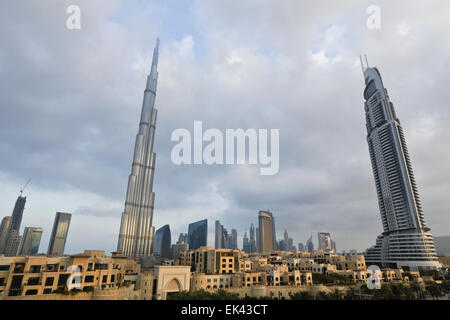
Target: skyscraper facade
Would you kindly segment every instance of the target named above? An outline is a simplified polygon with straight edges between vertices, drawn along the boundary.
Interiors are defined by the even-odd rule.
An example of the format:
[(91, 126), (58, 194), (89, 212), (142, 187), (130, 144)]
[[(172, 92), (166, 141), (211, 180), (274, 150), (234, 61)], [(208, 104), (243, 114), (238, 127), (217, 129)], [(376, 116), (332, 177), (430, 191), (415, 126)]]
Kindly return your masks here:
[(320, 232), (318, 234), (318, 248), (319, 250), (330, 251), (332, 250), (332, 242), (330, 233)]
[(19, 196), (16, 201), (12, 216), (12, 220), (11, 229), (17, 230), (20, 231), (20, 228), (24, 210), (25, 205), (26, 201), (26, 197), (19, 195)]
[(366, 85), (364, 92), (367, 139), (383, 228), (383, 233), (377, 238), (376, 245), (368, 249), (365, 254), (366, 264), (376, 264), (384, 267), (429, 269), (439, 266), (430, 229), (426, 225), (417, 187), (402, 127), (384, 85), (380, 74), (377, 68), (371, 68), (367, 66), (363, 71)]
[(167, 224), (160, 228), (155, 232), (155, 235), (153, 245), (153, 254), (154, 254), (161, 257), (162, 258), (170, 258), (171, 256), (171, 235), (170, 226)]
[(155, 103), (158, 74), (157, 68), (159, 53), (159, 38), (153, 53), (153, 57), (151, 69), (145, 89), (138, 134), (136, 136), (135, 146), (131, 174), (129, 175), (125, 207), (121, 220), (117, 251), (122, 252), (126, 256), (137, 258), (142, 258), (150, 256), (151, 252), (154, 230), (152, 223), (154, 204), (153, 180), (156, 156), (153, 149), (157, 111), (154, 107)]
[(4, 251), (8, 239), (8, 235), (11, 227), (12, 220), (12, 216), (7, 216), (3, 218), (0, 227), (0, 253), (1, 255)]
[(71, 214), (67, 213), (57, 212), (55, 218), (53, 226), (47, 254), (50, 256), (62, 256), (64, 253), (65, 246), (69, 228), (71, 219)]
[(216, 220), (215, 225), (215, 249), (219, 249), (224, 248), (224, 238), (223, 225), (220, 224), (220, 221)]
[(205, 219), (191, 224), (189, 224), (188, 231), (188, 239), (189, 249), (197, 249), (203, 246), (207, 246), (207, 219)]
[(265, 211), (259, 211), (258, 217), (259, 225), (259, 252), (264, 253), (269, 253), (275, 250), (274, 243), (276, 242), (274, 239), (274, 234), (273, 217), (271, 212)]
[(23, 238), (19, 249), (19, 255), (36, 255), (38, 252), (42, 235), (43, 231), (43, 229), (42, 228), (30, 227), (26, 227), (23, 234)]
[(257, 252), (257, 245), (255, 233), (255, 229), (253, 223), (252, 223), (249, 230), (249, 241), (250, 253), (255, 252)]
[(307, 239), (306, 246), (306, 251), (312, 253), (314, 251), (314, 247), (312, 239), (312, 234), (308, 240)]

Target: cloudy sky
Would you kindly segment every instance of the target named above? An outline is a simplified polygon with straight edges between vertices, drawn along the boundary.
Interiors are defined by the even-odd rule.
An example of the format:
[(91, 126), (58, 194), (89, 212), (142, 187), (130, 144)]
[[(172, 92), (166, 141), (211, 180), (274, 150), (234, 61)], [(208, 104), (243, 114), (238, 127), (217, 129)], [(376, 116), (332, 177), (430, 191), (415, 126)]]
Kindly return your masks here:
[[(305, 241), (312, 234), (316, 244), (318, 231), (331, 232), (339, 250), (368, 248), (382, 230), (367, 147), (362, 93), (364, 85), (358, 54), (367, 53), (370, 65), (378, 67), (405, 131), (427, 222), (434, 235), (449, 235), (450, 169), (449, 125), (450, 77), (450, 1), (313, 1), (229, 1), (36, 0), (0, 2), (0, 217), (10, 215), (21, 187), (30, 177), (32, 181), (26, 190), (27, 202), (22, 225), (44, 227), (40, 251), (45, 253), (56, 210), (73, 213), (66, 251), (73, 254), (88, 248), (115, 251), (144, 89), (156, 36), (161, 38), (158, 93), (156, 106), (159, 110), (155, 148), (157, 154), (154, 190), (156, 194), (154, 224), (157, 228), (167, 223), (171, 225), (173, 243), (190, 222), (209, 218), (209, 244), (213, 245), (214, 220), (219, 219), (228, 230), (237, 229), (241, 247), (243, 234), (257, 219), (257, 210), (270, 209), (275, 216), (278, 239), (286, 228), (296, 243)], [(172, 149), (171, 133), (178, 128), (193, 130), (193, 120), (202, 120), (204, 128), (232, 129), (241, 128), (280, 129), (280, 170), (276, 176), (261, 176), (256, 165), (174, 165), (169, 157)], [(81, 7), (81, 30), (66, 29), (66, 9), (72, 3)], [(368, 5), (377, 5), (381, 10), (381, 30), (371, 30), (366, 27)]]

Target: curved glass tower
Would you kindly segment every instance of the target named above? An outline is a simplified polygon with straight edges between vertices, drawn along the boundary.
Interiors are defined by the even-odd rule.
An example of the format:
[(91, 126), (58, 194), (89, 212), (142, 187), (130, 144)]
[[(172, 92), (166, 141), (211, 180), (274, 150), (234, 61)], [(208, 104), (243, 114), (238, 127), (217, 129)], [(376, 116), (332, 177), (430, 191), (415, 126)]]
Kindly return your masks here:
[(378, 198), (379, 206), (383, 228), (383, 233), (377, 238), (376, 245), (366, 251), (365, 257), (368, 264), (375, 264), (385, 267), (423, 269), (439, 267), (433, 240), (425, 221), (423, 212), (403, 131), (387, 92), (383, 84), (381, 76), (377, 68), (371, 68), (367, 67), (364, 71), (365, 83), (366, 87), (364, 91), (367, 139)]
[(151, 252), (154, 230), (152, 223), (154, 204), (154, 192), (152, 191), (155, 161), (155, 155), (153, 148), (157, 111), (154, 107), (155, 102), (158, 74), (157, 67), (158, 61), (159, 39), (157, 39), (156, 46), (154, 50), (152, 64), (150, 73), (147, 79), (146, 89), (145, 89), (138, 134), (136, 136), (134, 154), (131, 173), (129, 176), (125, 206), (122, 216), (117, 250), (130, 257), (137, 258), (146, 257), (150, 256)]

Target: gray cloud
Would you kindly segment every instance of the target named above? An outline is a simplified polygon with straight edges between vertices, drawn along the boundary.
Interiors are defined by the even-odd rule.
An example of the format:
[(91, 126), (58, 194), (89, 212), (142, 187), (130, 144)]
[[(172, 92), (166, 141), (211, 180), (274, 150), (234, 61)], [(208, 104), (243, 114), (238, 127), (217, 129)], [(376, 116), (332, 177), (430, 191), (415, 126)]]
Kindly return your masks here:
[[(170, 223), (174, 237), (187, 230), (187, 224), (205, 217), (210, 219), (210, 229), (216, 218), (229, 229), (237, 227), (240, 238), (256, 218), (258, 209), (271, 209), (275, 214), (279, 238), (286, 227), (297, 243), (320, 231), (330, 231), (337, 242), (338, 249), (364, 249), (373, 243), (381, 228), (366, 141), (362, 93), (363, 81), (358, 60), (359, 53), (368, 53), (370, 63), (378, 66), (405, 130), (428, 224), (436, 235), (446, 234), (450, 220), (446, 212), (450, 177), (448, 135), (449, 112), (447, 106), (450, 97), (446, 85), (449, 81), (448, 3), (444, 1), (409, 1), (407, 6), (397, 2), (373, 1), (382, 8), (382, 30), (376, 31), (365, 28), (367, 6), (373, 2), (344, 1), (304, 3), (297, 1), (265, 1), (193, 1), (185, 14), (192, 22), (188, 27), (172, 17), (175, 3), (155, 1), (147, 4), (129, 1), (79, 1), (83, 14), (83, 29), (75, 32), (65, 29), (65, 9), (70, 1), (17, 1), (0, 5), (1, 37), (3, 44), (0, 54), (0, 155), (0, 171), (10, 177), (5, 187), (17, 190), (17, 185), (31, 176), (34, 183), (28, 198), (38, 197), (50, 204), (58, 197), (50, 214), (41, 202), (29, 207), (23, 223), (41, 223), (33, 215), (49, 225), (64, 198), (68, 198), (66, 210), (74, 212), (70, 250), (79, 251), (93, 244), (114, 250), (130, 166), (145, 80), (150, 63), (153, 41), (158, 34), (162, 35), (157, 106), (159, 110), (156, 136), (157, 170), (155, 175), (156, 209), (154, 220), (156, 227)], [(194, 120), (202, 120), (205, 128), (280, 128), (280, 172), (274, 176), (260, 176), (256, 166), (175, 166), (170, 162), (171, 132), (177, 128), (192, 129)], [(0, 209), (7, 213), (15, 199), (9, 194), (1, 197)]]

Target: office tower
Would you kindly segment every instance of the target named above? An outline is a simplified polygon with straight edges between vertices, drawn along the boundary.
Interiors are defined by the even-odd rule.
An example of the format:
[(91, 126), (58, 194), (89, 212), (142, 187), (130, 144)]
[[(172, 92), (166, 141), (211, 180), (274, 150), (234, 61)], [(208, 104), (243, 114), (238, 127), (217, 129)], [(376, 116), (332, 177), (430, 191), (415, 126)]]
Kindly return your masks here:
[(288, 251), (288, 247), (285, 241), (286, 240), (280, 240), (279, 243), (279, 250), (282, 251)]
[(255, 229), (252, 222), (249, 232), (250, 240), (249, 238), (250, 246), (250, 252), (257, 252), (257, 246), (255, 234)]
[(170, 258), (171, 256), (171, 235), (170, 226), (167, 224), (162, 227), (155, 232), (154, 242), (153, 243), (153, 254), (154, 254), (161, 257), (162, 258)]
[(331, 241), (331, 250), (335, 252), (337, 252), (336, 246), (336, 242), (332, 240)]
[(19, 246), (21, 242), (22, 238), (19, 233), (19, 231), (14, 229), (10, 229), (7, 240), (5, 248), (3, 254), (6, 256), (16, 256), (18, 251)]
[(11, 227), (12, 220), (12, 216), (5, 216), (2, 220), (0, 227), (0, 254), (2, 254), (3, 253), (6, 246), (7, 241), (9, 232)]
[(251, 253), (250, 242), (247, 236), (247, 232), (245, 232), (243, 238), (243, 251), (247, 253)]
[(182, 243), (179, 243), (172, 245), (171, 250), (171, 255), (172, 259), (179, 259), (180, 257), (180, 252), (183, 251), (189, 250), (189, 245), (186, 243), (184, 242), (180, 242)]
[[(284, 236), (285, 250), (288, 251), (289, 251), (289, 244), (288, 246), (289, 240), (289, 236), (287, 230), (288, 229), (285, 229)], [(282, 250), (281, 247), (280, 250)]]
[(288, 238), (288, 242), (287, 245), (288, 251), (294, 252), (295, 250), (296, 252), (296, 249), (294, 245), (293, 244), (293, 240), (292, 238)]
[(304, 244), (300, 242), (299, 244), (298, 242), (298, 251), (303, 252), (305, 252), (305, 246)]
[(36, 255), (38, 252), (42, 235), (43, 231), (43, 229), (38, 227), (39, 228), (31, 227), (26, 227), (23, 234), (23, 238), (21, 244), (20, 243), (19, 255)]
[(375, 245), (367, 250), (365, 256), (367, 265), (376, 264), (383, 267), (425, 269), (439, 267), (432, 235), (429, 233), (430, 229), (426, 225), (417, 187), (402, 127), (384, 85), (378, 69), (367, 66), (363, 70), (366, 86), (364, 92), (367, 139), (383, 228), (383, 232), (377, 239)]
[(154, 205), (154, 193), (152, 190), (156, 155), (153, 151), (153, 146), (154, 140), (157, 111), (154, 107), (155, 103), (158, 74), (157, 68), (158, 58), (159, 39), (158, 38), (154, 51), (152, 64), (150, 73), (147, 79), (146, 90), (145, 88), (138, 134), (136, 136), (135, 146), (131, 174), (129, 175), (125, 207), (121, 220), (117, 251), (122, 252), (126, 256), (137, 258), (146, 257), (150, 256), (154, 232), (154, 228), (152, 224)]
[(256, 229), (256, 252), (260, 252), (260, 245), (261, 247), (260, 240), (259, 231), (259, 227), (257, 228)]
[(186, 243), (188, 242), (188, 234), (186, 233), (180, 233), (177, 243), (177, 244)]
[(68, 233), (71, 218), (71, 214), (67, 213), (57, 212), (55, 218), (50, 239), (49, 244), (47, 255), (52, 256), (62, 256), (64, 253), (65, 245)]
[(194, 250), (199, 248), (202, 246), (207, 246), (207, 219), (203, 220), (189, 224), (188, 231), (188, 240), (189, 248)]
[(19, 232), (20, 228), (22, 219), (25, 205), (26, 201), (26, 197), (22, 197), (21, 194), (17, 199), (15, 205), (12, 216), (12, 220), (11, 229), (18, 230)]
[(267, 211), (259, 211), (258, 217), (259, 225), (259, 246), (260, 244), (259, 251), (262, 253), (269, 253), (275, 250), (274, 247), (274, 243), (277, 243), (274, 239), (273, 217), (271, 213)]
[(219, 249), (224, 248), (224, 234), (223, 225), (220, 224), (220, 221), (216, 220), (215, 225), (215, 249)]
[(306, 251), (312, 253), (314, 251), (314, 247), (312, 239), (312, 234), (308, 240), (307, 239), (306, 246)]
[(319, 250), (328, 251), (332, 250), (332, 242), (330, 233), (320, 232), (318, 234), (318, 248)]
[(276, 250), (278, 250), (278, 244), (276, 238), (275, 223), (275, 219), (272, 213), (268, 211), (265, 211), (270, 214), (272, 222), (272, 230), (273, 248), (274, 252)]
[(231, 249), (236, 250), (238, 249), (237, 238), (237, 231), (236, 229), (232, 229), (231, 240)]

